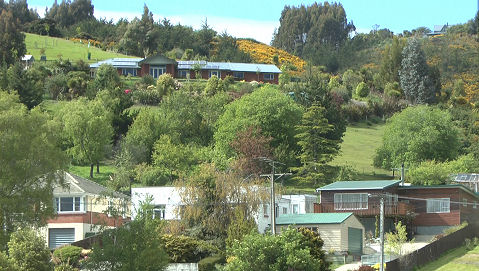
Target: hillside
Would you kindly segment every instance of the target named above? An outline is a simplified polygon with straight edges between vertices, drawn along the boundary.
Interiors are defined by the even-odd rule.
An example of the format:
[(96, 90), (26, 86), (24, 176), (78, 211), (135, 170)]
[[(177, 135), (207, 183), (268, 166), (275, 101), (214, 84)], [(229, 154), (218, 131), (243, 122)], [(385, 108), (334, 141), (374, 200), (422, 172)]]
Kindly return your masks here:
[[(27, 33), (25, 33), (25, 41), (27, 50), (27, 54), (33, 55), (36, 60), (40, 60), (41, 55), (40, 50), (44, 47), (47, 60), (52, 60), (59, 59), (60, 57), (74, 61), (81, 60), (91, 63), (106, 59), (118, 57), (124, 58), (125, 57), (133, 57), (109, 51), (104, 51), (99, 48), (91, 46), (88, 49), (88, 43), (73, 42), (73, 41), (57, 38)], [(91, 54), (91, 60), (86, 59), (89, 51)]]
[[(306, 64), (304, 60), (287, 52), (265, 44), (256, 42), (249, 40), (241, 39), (237, 41), (239, 49), (250, 54), (253, 61), (258, 63), (279, 64), (279, 66), (285, 63), (289, 63), (295, 66), (298, 71), (303, 71)], [(278, 56), (278, 63), (275, 63), (274, 58), (276, 56)]]

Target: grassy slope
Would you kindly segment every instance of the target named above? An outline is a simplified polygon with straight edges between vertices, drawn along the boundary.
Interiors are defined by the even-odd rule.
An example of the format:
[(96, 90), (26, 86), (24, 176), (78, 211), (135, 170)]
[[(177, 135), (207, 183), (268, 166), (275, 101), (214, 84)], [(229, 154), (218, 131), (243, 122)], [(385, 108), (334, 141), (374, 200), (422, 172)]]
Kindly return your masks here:
[(331, 163), (334, 165), (349, 165), (356, 169), (360, 174), (360, 179), (380, 179), (389, 178), (390, 171), (387, 171), (383, 169), (375, 168), (372, 164), (375, 151), (381, 144), (385, 125), (382, 123), (368, 125), (368, 124), (364, 122), (350, 124), (349, 125), (343, 138), (343, 142), (341, 146), (341, 154), (335, 158), (335, 160)]
[[(55, 38), (46, 36), (42, 36), (28, 33), (25, 33), (26, 36), (25, 41), (27, 50), (27, 54), (30, 54), (34, 56), (35, 60), (40, 60), (40, 49), (45, 47), (45, 54), (48, 60), (54, 60), (59, 58), (59, 54), (64, 59), (68, 59), (74, 61), (80, 59), (91, 63), (106, 59), (118, 57), (124, 58), (125, 57), (133, 57), (108, 51), (104, 51), (99, 48), (93, 47), (88, 48), (87, 44), (78, 43), (60, 38)], [(88, 49), (91, 53), (91, 60), (88, 61), (87, 57)]]
[(426, 265), (418, 269), (418, 271), (445, 271), (449, 270), (462, 271), (479, 271), (479, 245), (474, 249), (470, 251), (466, 250), (465, 246), (464, 246), (451, 250), (443, 255), (437, 260)]

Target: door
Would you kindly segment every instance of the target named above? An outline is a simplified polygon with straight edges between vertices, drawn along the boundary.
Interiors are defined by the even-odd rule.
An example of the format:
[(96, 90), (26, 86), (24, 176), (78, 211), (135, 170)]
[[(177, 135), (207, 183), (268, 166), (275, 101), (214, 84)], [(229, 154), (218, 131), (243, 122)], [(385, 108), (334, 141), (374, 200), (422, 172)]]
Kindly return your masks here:
[(49, 248), (56, 248), (60, 246), (65, 244), (69, 244), (75, 241), (75, 229), (73, 228), (51, 228), (50, 227), (48, 236), (49, 244)]
[(363, 254), (362, 253), (362, 248), (363, 244), (362, 235), (363, 237), (362, 229), (348, 227), (348, 250), (350, 254), (359, 255)]

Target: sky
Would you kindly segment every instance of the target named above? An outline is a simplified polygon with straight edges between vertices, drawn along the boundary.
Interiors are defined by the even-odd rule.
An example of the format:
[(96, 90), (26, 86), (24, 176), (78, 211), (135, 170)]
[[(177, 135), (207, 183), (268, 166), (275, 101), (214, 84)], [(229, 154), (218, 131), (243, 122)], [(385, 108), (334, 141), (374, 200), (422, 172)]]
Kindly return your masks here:
[[(215, 30), (220, 33), (225, 31), (229, 34), (238, 38), (252, 38), (267, 44), (271, 42), (275, 28), (279, 28), (279, 18), (285, 5), (293, 6), (306, 5), (316, 2), (307, 0), (241, 0), (237, 1), (227, 0), (220, 1), (202, 0), (146, 0), (142, 1), (130, 0), (92, 0), (95, 17), (111, 19), (116, 22), (120, 18), (132, 19), (141, 16), (144, 3), (153, 13), (156, 21), (166, 17), (174, 24), (179, 23), (199, 29), (205, 20)], [(373, 0), (341, 0), (329, 2), (340, 2), (344, 7), (348, 21), (353, 21), (358, 33), (367, 33), (376, 26), (380, 29), (387, 28), (395, 33), (401, 33), (405, 30), (410, 30), (423, 26), (433, 29), (435, 25), (447, 24), (452, 25), (466, 22), (474, 17), (478, 9), (479, 0)], [(55, 0), (27, 0), (29, 8), (36, 8), (39, 14), (43, 15), (46, 7), (50, 7)]]

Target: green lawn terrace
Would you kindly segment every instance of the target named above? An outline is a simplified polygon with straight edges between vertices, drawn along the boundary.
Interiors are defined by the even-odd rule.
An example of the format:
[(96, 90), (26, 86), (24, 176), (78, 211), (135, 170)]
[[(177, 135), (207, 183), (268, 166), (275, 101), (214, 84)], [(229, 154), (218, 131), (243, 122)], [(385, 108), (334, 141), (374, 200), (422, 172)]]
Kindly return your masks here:
[[(27, 33), (25, 33), (25, 42), (27, 50), (27, 55), (33, 55), (35, 61), (39, 61), (41, 58), (41, 50), (44, 49), (44, 55), (46, 56), (46, 60), (49, 61), (60, 59), (68, 59), (72, 61), (82, 60), (88, 63), (94, 63), (103, 60), (113, 58), (134, 58), (137, 56), (131, 56), (125, 55), (111, 51), (105, 51), (100, 48), (92, 46), (88, 47), (88, 41), (84, 40), (80, 42), (68, 40), (62, 38), (58, 38)], [(88, 59), (88, 53), (90, 53), (90, 59)]]

